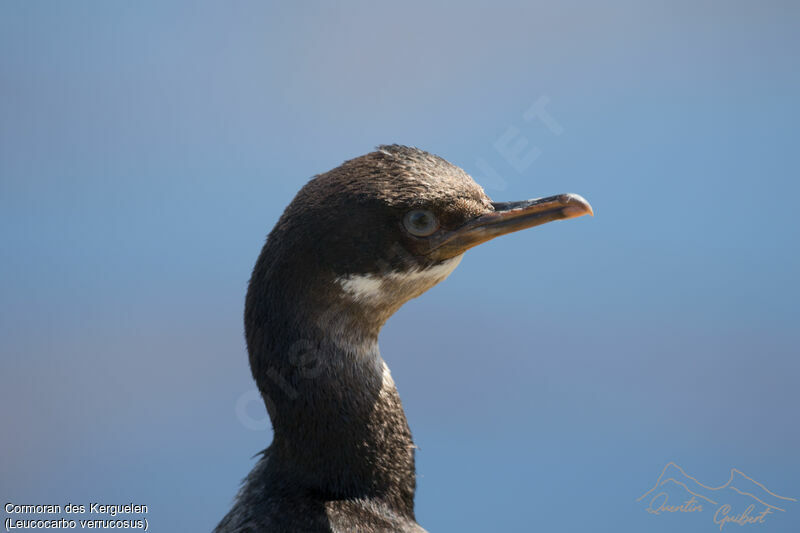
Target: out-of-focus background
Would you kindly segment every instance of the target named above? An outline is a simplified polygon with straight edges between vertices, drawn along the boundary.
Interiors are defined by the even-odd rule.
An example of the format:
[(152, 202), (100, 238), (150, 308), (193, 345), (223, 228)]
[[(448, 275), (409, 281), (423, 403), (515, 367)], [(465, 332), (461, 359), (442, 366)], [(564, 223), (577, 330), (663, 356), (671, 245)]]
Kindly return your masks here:
[[(415, 144), (467, 169), (495, 200), (512, 200), (577, 191), (591, 201), (597, 215), (508, 236), (469, 252), (449, 280), (403, 308), (386, 326), (380, 344), (402, 396), (418, 448), (417, 516), (429, 531), (719, 531), (714, 506), (700, 499), (704, 511), (648, 513), (653, 493), (639, 501), (671, 461), (708, 488), (724, 485), (735, 468), (773, 493), (772, 513), (743, 531), (800, 531), (800, 500), (800, 490), (798, 225), (800, 109), (800, 6), (795, 2), (491, 2), (349, 3), (11, 1), (0, 7), (0, 500), (15, 503), (147, 503), (151, 527), (158, 531), (209, 531), (228, 509), (239, 483), (272, 436), (249, 373), (242, 329), (243, 299), (250, 271), (269, 229), (306, 179), (385, 143)], [(711, 492), (736, 515), (752, 502), (729, 488)], [(668, 483), (669, 506), (689, 499), (676, 483)], [(760, 490), (737, 473), (732, 484), (743, 492)], [(688, 483), (674, 466), (662, 478)]]

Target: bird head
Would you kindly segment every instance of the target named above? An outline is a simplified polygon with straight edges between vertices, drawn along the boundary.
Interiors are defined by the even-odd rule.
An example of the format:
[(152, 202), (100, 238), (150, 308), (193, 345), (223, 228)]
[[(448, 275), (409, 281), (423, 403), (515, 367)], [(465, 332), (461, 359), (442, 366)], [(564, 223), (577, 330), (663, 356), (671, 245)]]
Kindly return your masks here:
[(309, 181), (299, 192), (282, 216), (269, 238), (266, 250), (271, 243), (280, 243), (282, 264), (309, 284), (324, 283), (328, 289), (317, 291), (333, 294), (337, 299), (364, 310), (381, 324), (406, 301), (419, 295), (446, 278), (458, 264), (464, 251), (498, 236), (553, 221), (593, 214), (590, 205), (579, 195), (566, 194), (518, 202), (493, 202), (479, 185), (463, 170), (439, 157), (418, 149), (395, 145), (379, 146), (377, 151), (348, 161), (336, 168)]

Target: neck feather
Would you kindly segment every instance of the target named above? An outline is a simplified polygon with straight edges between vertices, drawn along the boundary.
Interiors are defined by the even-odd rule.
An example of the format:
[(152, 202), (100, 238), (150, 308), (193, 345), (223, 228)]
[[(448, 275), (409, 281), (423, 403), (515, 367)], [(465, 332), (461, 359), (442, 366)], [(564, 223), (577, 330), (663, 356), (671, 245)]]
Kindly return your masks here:
[(267, 406), (274, 427), (274, 439), (269, 451), (271, 473), (322, 497), (332, 499), (364, 498), (380, 500), (402, 514), (412, 517), (415, 486), (414, 445), (400, 399), (388, 368), (381, 357), (377, 345), (378, 332), (386, 318), (339, 296), (340, 289), (333, 280), (315, 280), (314, 286), (286, 281), (276, 284), (268, 269), (259, 269), (257, 264), (247, 296), (245, 322), (251, 369)]

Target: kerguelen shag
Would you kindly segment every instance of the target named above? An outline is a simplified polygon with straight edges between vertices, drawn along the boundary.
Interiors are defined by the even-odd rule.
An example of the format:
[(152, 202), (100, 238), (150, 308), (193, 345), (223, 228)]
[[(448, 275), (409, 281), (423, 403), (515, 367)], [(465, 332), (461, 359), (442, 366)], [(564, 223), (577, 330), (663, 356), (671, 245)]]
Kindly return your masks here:
[(298, 193), (269, 235), (254, 268), (247, 293), (244, 320), (250, 367), (273, 423), (274, 439), (243, 483), (232, 508), (216, 528), (216, 533), (273, 532), (423, 532), (414, 517), (415, 448), (398, 392), (377, 346), (381, 325), (406, 302), (444, 280), (460, 262), (464, 251), (495, 237), (548, 222), (593, 214), (589, 203), (578, 195), (566, 194), (519, 202), (492, 202), (467, 173), (443, 159), (415, 148), (390, 144), (311, 179)]

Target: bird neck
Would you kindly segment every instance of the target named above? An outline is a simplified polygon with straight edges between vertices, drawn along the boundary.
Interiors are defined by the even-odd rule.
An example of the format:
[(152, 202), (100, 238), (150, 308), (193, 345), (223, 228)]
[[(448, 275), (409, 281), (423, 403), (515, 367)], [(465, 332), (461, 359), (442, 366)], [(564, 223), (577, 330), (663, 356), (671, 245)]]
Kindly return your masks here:
[(319, 286), (313, 289), (309, 284), (273, 283), (265, 279), (263, 283), (251, 283), (246, 306), (247, 339), (252, 371), (266, 404), (274, 428), (274, 438), (269, 450), (269, 461), (274, 475), (295, 486), (327, 499), (376, 499), (401, 514), (412, 518), (415, 486), (414, 445), (402, 405), (391, 375), (378, 350), (377, 336), (384, 319), (377, 320), (366, 311), (351, 305)]

